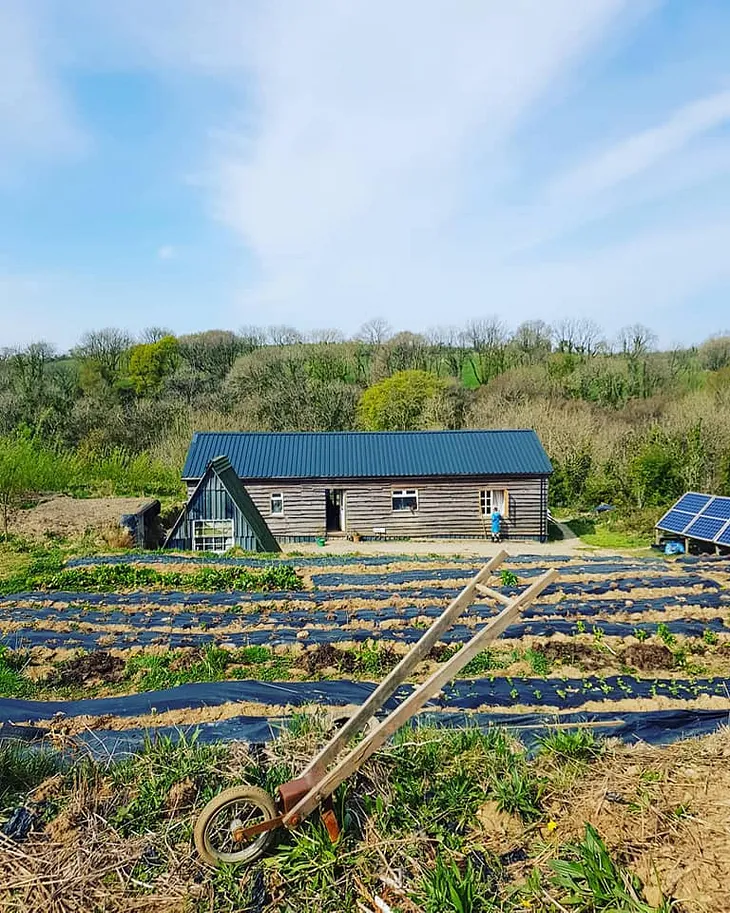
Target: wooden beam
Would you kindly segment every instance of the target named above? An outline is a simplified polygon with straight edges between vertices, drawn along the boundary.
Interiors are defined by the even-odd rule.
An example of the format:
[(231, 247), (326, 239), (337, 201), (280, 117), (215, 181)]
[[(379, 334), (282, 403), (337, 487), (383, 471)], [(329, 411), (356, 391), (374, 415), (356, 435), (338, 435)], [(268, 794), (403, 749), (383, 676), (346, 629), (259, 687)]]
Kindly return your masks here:
[[(480, 631), (448, 661), (437, 670), (377, 726), (304, 796), (284, 818), (284, 826), (293, 827), (309, 814), (364, 762), (451, 680), (455, 677), (462, 668), (488, 644), (500, 636), (519, 616), (522, 610), (528, 605), (552, 582), (559, 576), (555, 569), (546, 572), (521, 594), (515, 597), (505, 609)], [(474, 592), (476, 577), (465, 591)]]
[(479, 594), (498, 601), (508, 606), (512, 602), (513, 598), (497, 591), (489, 587), (479, 584), (475, 587)]
[(299, 777), (304, 777), (310, 774), (316, 777), (322, 776), (344, 745), (357, 735), (404, 681), (407, 676), (426, 656), (442, 636), (473, 601), (476, 587), (491, 577), (493, 573), (509, 556), (506, 551), (500, 550), (477, 574), (451, 603), (414, 646), (383, 680), (373, 693), (312, 761)]

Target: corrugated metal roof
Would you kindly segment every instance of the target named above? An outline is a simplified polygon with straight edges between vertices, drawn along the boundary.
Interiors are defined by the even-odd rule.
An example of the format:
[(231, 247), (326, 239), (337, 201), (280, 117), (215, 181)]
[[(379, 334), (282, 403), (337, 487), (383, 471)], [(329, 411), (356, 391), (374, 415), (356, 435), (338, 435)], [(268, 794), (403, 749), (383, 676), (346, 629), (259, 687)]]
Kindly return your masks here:
[(552, 466), (535, 432), (531, 430), (491, 430), (481, 431), (274, 433), (252, 432), (198, 432), (194, 434), (183, 471), (184, 479), (200, 479), (211, 459), (223, 455), (227, 457), (241, 479), (291, 479), (298, 478), (348, 479), (353, 478), (506, 475), (545, 475), (552, 472)]

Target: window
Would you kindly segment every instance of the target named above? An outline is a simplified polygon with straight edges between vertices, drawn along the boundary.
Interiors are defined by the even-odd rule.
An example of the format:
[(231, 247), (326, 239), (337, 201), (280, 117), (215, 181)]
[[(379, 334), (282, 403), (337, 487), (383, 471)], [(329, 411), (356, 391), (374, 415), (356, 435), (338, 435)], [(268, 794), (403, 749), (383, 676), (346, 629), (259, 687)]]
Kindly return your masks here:
[(418, 489), (404, 489), (402, 490), (392, 490), (392, 511), (418, 511)]
[(234, 526), (232, 518), (225, 520), (195, 520), (193, 526), (193, 551), (206, 551), (222, 553), (233, 547), (234, 543)]
[(492, 510), (492, 505), (491, 490), (480, 490), (480, 503), (482, 516), (487, 516), (491, 514)]
[(270, 500), (270, 514), (273, 516), (282, 516), (284, 513), (284, 506), (283, 493), (278, 492), (276, 493), (272, 493)]
[(480, 490), (480, 510), (483, 517), (489, 516), (496, 507), (503, 518), (509, 514), (509, 492), (505, 489), (485, 490)]

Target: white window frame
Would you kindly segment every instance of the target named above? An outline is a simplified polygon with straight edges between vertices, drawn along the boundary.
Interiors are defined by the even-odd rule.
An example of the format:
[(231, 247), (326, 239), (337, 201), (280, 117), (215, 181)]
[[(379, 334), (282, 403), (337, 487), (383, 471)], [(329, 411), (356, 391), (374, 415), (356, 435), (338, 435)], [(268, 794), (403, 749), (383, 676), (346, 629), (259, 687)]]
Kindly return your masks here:
[(481, 516), (486, 517), (490, 516), (492, 511), (492, 489), (480, 489), (479, 496), (479, 501)]
[[(419, 505), (419, 493), (418, 489), (393, 489), (391, 492), (391, 508), (393, 513), (403, 513), (407, 512), (414, 513), (418, 511)], [(415, 499), (415, 506), (396, 507), (395, 502), (396, 498), (411, 498)]]
[[(280, 491), (276, 492), (272, 492), (270, 496), (270, 515), (275, 517), (284, 516), (284, 496), (283, 492)], [(274, 499), (279, 499), (281, 506), (281, 510), (274, 510)]]
[[(501, 492), (503, 496), (503, 502), (504, 506), (501, 512), (503, 517), (509, 516), (509, 510), (510, 498), (509, 489), (505, 488), (492, 488), (490, 489), (480, 489), (479, 494), (479, 505), (480, 515), (485, 518), (491, 516), (495, 503), (495, 492)], [(489, 502), (488, 510), (485, 510), (487, 497)]]
[[(234, 519), (206, 519), (204, 520), (193, 520), (192, 545), (194, 551), (208, 551), (218, 553), (224, 553), (234, 546), (235, 542), (234, 533)], [(202, 529), (208, 529), (207, 533), (202, 533)]]

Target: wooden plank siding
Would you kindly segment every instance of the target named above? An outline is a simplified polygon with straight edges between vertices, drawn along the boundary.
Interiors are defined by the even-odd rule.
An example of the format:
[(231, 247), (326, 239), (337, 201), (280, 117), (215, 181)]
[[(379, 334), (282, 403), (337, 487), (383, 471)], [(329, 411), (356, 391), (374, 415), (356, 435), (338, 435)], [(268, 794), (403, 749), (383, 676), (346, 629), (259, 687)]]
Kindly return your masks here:
[[(385, 538), (484, 538), (490, 536), (490, 521), (480, 513), (480, 490), (485, 489), (507, 489), (509, 493), (509, 512), (503, 523), (504, 537), (520, 539), (544, 539), (546, 534), (547, 480), (544, 476), (490, 477), (486, 476), (413, 479), (289, 480), (274, 481), (242, 480), (246, 488), (274, 536), (282, 543), (326, 536), (326, 489), (340, 488), (346, 492), (345, 532), (357, 532), (364, 538), (373, 538), (373, 528), (386, 528)], [(392, 490), (418, 489), (418, 511), (392, 511)], [(283, 493), (284, 516), (271, 515), (271, 494)]]
[(232, 519), (234, 523), (233, 527), (235, 544), (248, 551), (258, 551), (258, 541), (252, 529), (231, 498), (225, 487), (216, 474), (210, 474), (205, 483), (199, 487), (195, 484), (189, 494), (190, 499), (185, 514), (175, 534), (166, 545), (172, 549), (193, 549), (193, 528), (195, 520), (217, 520)]

